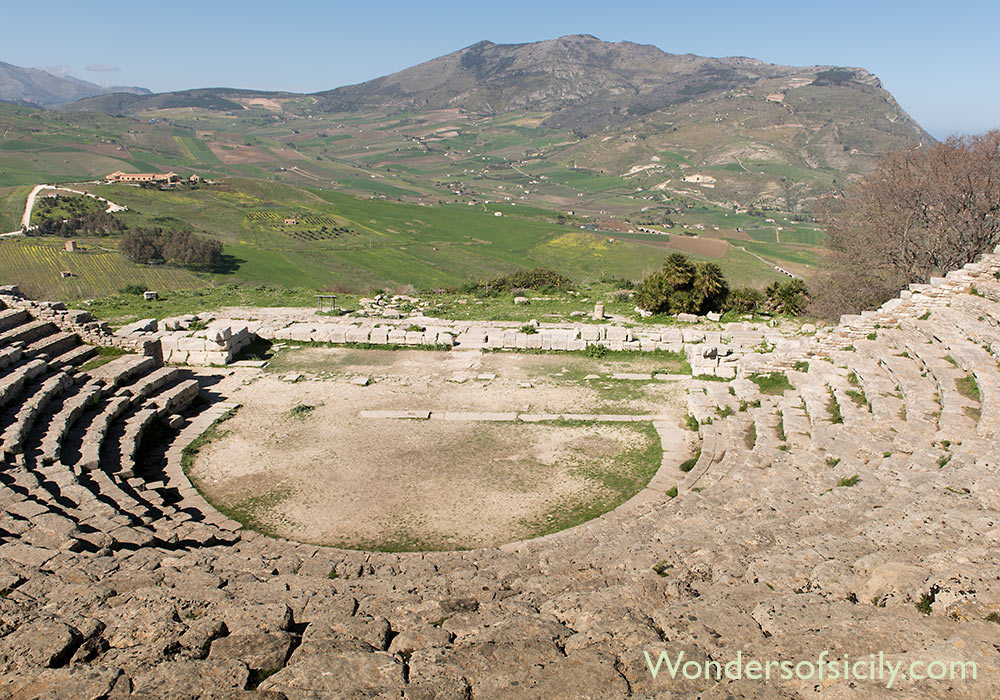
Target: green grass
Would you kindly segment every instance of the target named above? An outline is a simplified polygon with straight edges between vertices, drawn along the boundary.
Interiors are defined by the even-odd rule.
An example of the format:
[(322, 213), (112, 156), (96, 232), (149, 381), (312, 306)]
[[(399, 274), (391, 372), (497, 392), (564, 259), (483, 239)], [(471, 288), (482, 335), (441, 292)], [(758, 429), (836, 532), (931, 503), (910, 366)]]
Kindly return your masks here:
[[(92, 300), (73, 302), (72, 307), (86, 309), (98, 320), (107, 320), (113, 325), (122, 325), (143, 318), (161, 318), (210, 311), (229, 306), (290, 307), (313, 307), (316, 302), (313, 289), (287, 288), (264, 285), (232, 285), (161, 291), (156, 301), (145, 301), (141, 294), (113, 294)], [(351, 304), (354, 297), (339, 296), (338, 305)]]
[(857, 484), (860, 480), (860, 476), (856, 474), (849, 477), (840, 479), (837, 483), (837, 487), (852, 487)]
[(787, 376), (782, 372), (775, 371), (768, 374), (753, 374), (748, 377), (749, 380), (758, 385), (761, 393), (769, 395), (783, 395), (785, 391), (794, 389)]
[(541, 516), (523, 523), (532, 538), (541, 536), (569, 528), (604, 514), (636, 494), (646, 485), (659, 468), (662, 460), (662, 446), (657, 432), (651, 423), (622, 424), (625, 428), (636, 432), (639, 439), (636, 446), (628, 449), (611, 460), (585, 460), (574, 468), (574, 472), (591, 483), (591, 495), (581, 500), (556, 506)]
[(970, 374), (955, 380), (957, 391), (963, 396), (977, 402), (981, 401), (980, 389), (974, 375)]
[(97, 355), (79, 367), (80, 371), (88, 371), (99, 367), (123, 355), (128, 354), (128, 351), (122, 348), (105, 346), (96, 346), (97, 351)]
[(828, 389), (829, 393), (829, 399), (826, 406), (830, 422), (834, 424), (840, 424), (844, 423), (841, 407), (832, 389)]
[(690, 472), (694, 467), (697, 463), (700, 458), (701, 454), (701, 449), (699, 448), (694, 455), (688, 459), (683, 461), (679, 466), (680, 471), (685, 472)]

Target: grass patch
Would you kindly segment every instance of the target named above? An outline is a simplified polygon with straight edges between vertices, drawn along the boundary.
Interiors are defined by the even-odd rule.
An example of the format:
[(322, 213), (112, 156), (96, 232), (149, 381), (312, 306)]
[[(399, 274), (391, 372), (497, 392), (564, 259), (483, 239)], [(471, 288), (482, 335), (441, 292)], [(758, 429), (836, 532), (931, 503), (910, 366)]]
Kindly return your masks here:
[(798, 361), (793, 364), (793, 369), (800, 372), (807, 373), (809, 370), (809, 361)]
[(680, 471), (687, 473), (691, 471), (694, 467), (700, 458), (702, 451), (699, 447), (692, 457), (682, 462), (679, 466)]
[(837, 482), (836, 486), (841, 487), (852, 487), (857, 484), (860, 480), (860, 476), (856, 474), (850, 477), (842, 478)]
[(832, 389), (828, 389), (830, 398), (826, 406), (830, 421), (834, 424), (840, 424), (844, 423), (841, 407)]
[(748, 379), (758, 385), (761, 393), (771, 395), (783, 395), (785, 391), (794, 389), (787, 376), (782, 372), (775, 371), (768, 374), (754, 374), (749, 376)]
[(80, 371), (87, 371), (95, 369), (111, 361), (128, 353), (126, 349), (115, 347), (97, 346), (97, 355), (79, 367)]
[(966, 376), (955, 380), (956, 388), (961, 395), (977, 402), (981, 402), (980, 390), (974, 375), (970, 374)]

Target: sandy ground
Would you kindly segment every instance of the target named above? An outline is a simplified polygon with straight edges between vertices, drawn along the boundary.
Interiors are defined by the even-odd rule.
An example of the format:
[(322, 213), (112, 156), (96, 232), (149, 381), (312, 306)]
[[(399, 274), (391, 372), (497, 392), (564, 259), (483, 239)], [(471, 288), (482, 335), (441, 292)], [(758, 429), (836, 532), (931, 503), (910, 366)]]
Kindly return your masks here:
[[(400, 420), (361, 418), (365, 409), (477, 411), (672, 413), (681, 421), (681, 386), (673, 382), (632, 383), (583, 381), (582, 374), (607, 369), (600, 361), (560, 356), (307, 348), (279, 356), (272, 372), (240, 372), (229, 378), (232, 399), (244, 405), (237, 415), (220, 426), (224, 436), (203, 449), (192, 468), (193, 481), (215, 502), (248, 512), (275, 535), (308, 542), (357, 547), (445, 548), (493, 546), (530, 536), (543, 527), (549, 514), (593, 500), (603, 487), (587, 475), (592, 468), (613, 469), (622, 452), (647, 445), (650, 438), (633, 427), (612, 424), (578, 425)], [(497, 373), (494, 380), (447, 381), (456, 373)], [(306, 376), (293, 384), (282, 379), (295, 369)], [(350, 383), (358, 374), (374, 379), (368, 387)], [(630, 363), (615, 362), (609, 371), (628, 371)], [(292, 408), (301, 404), (315, 407), (295, 415)]]

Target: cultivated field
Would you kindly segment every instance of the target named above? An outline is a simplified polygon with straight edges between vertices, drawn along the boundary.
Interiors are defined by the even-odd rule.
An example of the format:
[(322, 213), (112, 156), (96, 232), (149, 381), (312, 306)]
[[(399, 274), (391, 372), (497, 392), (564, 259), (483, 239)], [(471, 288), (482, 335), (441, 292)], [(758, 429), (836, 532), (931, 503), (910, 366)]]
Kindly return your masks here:
[[(204, 283), (196, 276), (183, 270), (163, 266), (155, 267), (137, 265), (128, 261), (115, 250), (92, 245), (84, 252), (67, 253), (63, 247), (64, 239), (30, 238), (15, 238), (0, 239), (0, 281), (18, 284), (24, 293), (35, 299), (70, 300), (84, 299), (112, 294), (128, 285), (143, 285), (151, 289), (196, 288)], [(62, 277), (63, 272), (72, 273), (69, 277)]]

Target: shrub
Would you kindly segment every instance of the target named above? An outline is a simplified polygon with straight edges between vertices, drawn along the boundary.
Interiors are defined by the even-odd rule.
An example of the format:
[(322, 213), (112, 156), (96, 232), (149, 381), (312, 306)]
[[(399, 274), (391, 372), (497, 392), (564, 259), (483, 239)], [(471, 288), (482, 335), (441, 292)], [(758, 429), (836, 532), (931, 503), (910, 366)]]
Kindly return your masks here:
[(144, 294), (148, 290), (147, 286), (139, 284), (130, 284), (119, 289), (119, 293), (123, 294), (140, 295)]
[(838, 481), (837, 484), (838, 487), (852, 487), (857, 484), (860, 480), (860, 476), (856, 474), (849, 477), (843, 478)]
[(522, 269), (484, 281), (465, 288), (467, 292), (477, 291), (488, 293), (511, 293), (516, 290), (523, 291), (528, 289), (541, 290), (557, 289), (562, 290), (570, 290), (573, 286), (572, 281), (557, 272), (543, 268), (535, 268), (528, 270)]

